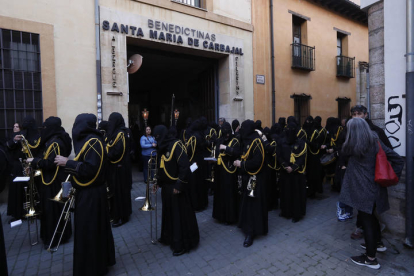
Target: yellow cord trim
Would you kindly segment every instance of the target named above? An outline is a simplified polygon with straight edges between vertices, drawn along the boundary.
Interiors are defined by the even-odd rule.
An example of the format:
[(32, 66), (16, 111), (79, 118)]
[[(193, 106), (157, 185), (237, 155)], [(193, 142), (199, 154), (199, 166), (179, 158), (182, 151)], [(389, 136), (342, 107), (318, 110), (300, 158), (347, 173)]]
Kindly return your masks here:
[(176, 141), (178, 142), (175, 142), (170, 153), (170, 155), (167, 159), (164, 154), (161, 157), (160, 168), (162, 168), (167, 176), (169, 178), (172, 180), (178, 180), (178, 176), (177, 178), (172, 177), (168, 172), (166, 169), (165, 164), (165, 162), (167, 162), (171, 161), (175, 149), (177, 145), (177, 144), (181, 147), (182, 151), (180, 155), (177, 160), (179, 160), (180, 159), (183, 152), (185, 152), (185, 147), (182, 143), (181, 141)]
[(333, 138), (331, 138), (331, 146), (337, 145), (336, 144), (336, 142), (339, 136), (339, 134), (342, 130), (343, 129), (342, 126), (339, 126), (337, 131), (335, 139)]
[[(212, 138), (213, 134), (216, 134), (217, 136), (217, 133), (215, 129), (213, 128), (211, 128), (209, 133), (210, 134), (206, 136), (206, 140), (210, 140)], [(207, 145), (207, 149), (210, 153), (212, 150), (213, 149), (210, 149)]]
[[(233, 171), (232, 171), (226, 167), (225, 162), (223, 162), (222, 157), (227, 155), (224, 153), (220, 153), (218, 158), (217, 163), (218, 165), (222, 165), (225, 170), (229, 173), (231, 174), (236, 172), (237, 171), (237, 167), (235, 167)], [(233, 144), (233, 140), (235, 143), (235, 144), (239, 143), (238, 139), (237, 138), (233, 138), (228, 145), (228, 147), (231, 147)]]
[[(319, 137), (320, 131), (319, 134), (317, 130), (314, 130), (314, 131), (310, 140), (310, 142), (312, 142), (316, 133), (318, 133), (317, 139)], [(315, 153), (311, 150), (311, 146), (309, 149), (309, 151), (314, 155), (320, 154), (319, 153), (320, 149), (317, 149), (319, 150)]]
[(38, 147), (41, 141), (41, 137), (38, 138), (40, 139), (38, 139), (36, 144), (32, 146), (28, 141), (27, 144), (29, 147), (29, 148), (34, 149)]
[[(304, 148), (302, 152), (298, 154), (294, 154), (293, 152), (291, 153), (290, 162), (290, 163), (295, 164), (296, 160), (296, 158), (297, 158), (301, 156), (306, 153), (307, 147), (306, 142)], [(306, 169), (306, 157), (305, 159), (305, 165), (302, 171), (299, 171), (299, 173), (303, 173)]]
[[(91, 148), (96, 152), (101, 159), (99, 169), (97, 173), (94, 178), (90, 181), (86, 183), (82, 183), (77, 180), (75, 176), (73, 176), (73, 179), (78, 185), (83, 186), (87, 186), (93, 183), (99, 175), (100, 171), (102, 167), (104, 154), (104, 149), (102, 143), (96, 138), (92, 138), (86, 142), (79, 153), (75, 158), (74, 161), (78, 161), (88, 146), (89, 144), (89, 147), (85, 154), (83, 159), (85, 158)], [(98, 141), (101, 149), (101, 154), (95, 149), (93, 148), (96, 143), (98, 143)], [(90, 143), (94, 140), (95, 140), (93, 144), (91, 146)]]
[[(307, 135), (305, 131), (301, 128), (297, 134), (297, 137), (302, 138), (304, 136), (305, 136), (307, 140)], [(299, 136), (302, 131), (304, 134), (303, 136), (299, 137)]]
[(318, 136), (321, 135), (322, 132), (324, 132), (324, 140), (322, 144), (324, 145), (326, 141), (327, 133), (326, 129), (324, 128), (323, 127), (320, 131)]
[[(55, 142), (51, 144), (46, 152), (46, 153), (43, 159), (48, 159), (49, 156), (52, 151), (53, 150), (56, 156), (59, 155), (60, 155), (60, 148), (58, 143), (56, 142)], [(43, 170), (41, 170), (41, 174), (42, 182), (44, 185), (50, 185), (55, 179), (59, 170), (59, 166), (55, 166), (57, 167), (54, 176), (50, 182), (46, 183), (43, 176)]]
[(191, 146), (192, 151), (192, 155), (190, 159), (189, 157), (189, 162), (191, 162), (195, 154), (196, 146), (196, 138), (195, 136), (191, 136), (188, 140), (186, 144), (186, 148), (189, 148)]
[(125, 152), (125, 137), (123, 132), (119, 132), (116, 137), (114, 142), (112, 144), (110, 143), (107, 144), (106, 149), (107, 153), (109, 152), (109, 148), (113, 147), (120, 139), (122, 139), (123, 145), (123, 152), (121, 158), (116, 161), (109, 161), (113, 164), (115, 164), (119, 162), (123, 159)]
[(248, 159), (250, 152), (253, 147), (253, 145), (255, 142), (258, 143), (253, 151), (255, 151), (258, 146), (259, 148), (260, 152), (261, 150), (262, 160), (261, 165), (259, 169), (255, 172), (253, 173), (249, 172), (246, 170), (248, 174), (253, 175), (255, 175), (259, 173), (263, 166), (265, 157), (264, 152), (263, 144), (262, 143), (260, 138), (256, 138), (251, 144), (248, 150), (245, 155), (242, 155), (241, 158), (244, 162), (245, 161)]
[(183, 142), (186, 143), (187, 143), (185, 136), (186, 130), (184, 130), (183, 133)]

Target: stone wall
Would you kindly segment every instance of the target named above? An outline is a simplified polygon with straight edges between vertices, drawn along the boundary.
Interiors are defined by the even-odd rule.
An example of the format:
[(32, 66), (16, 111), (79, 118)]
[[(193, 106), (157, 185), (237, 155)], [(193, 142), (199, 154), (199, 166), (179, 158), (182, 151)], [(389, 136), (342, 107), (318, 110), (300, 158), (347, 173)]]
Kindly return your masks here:
[[(384, 58), (384, 2), (380, 1), (369, 7), (368, 12), (369, 46), (369, 62), (370, 84), (370, 102), (371, 112), (370, 116), (374, 124), (384, 128), (385, 122), (385, 81)], [(390, 210), (381, 215), (381, 222), (385, 224), (388, 231), (395, 235), (403, 237), (405, 233), (405, 207), (406, 203), (405, 196), (405, 169), (398, 185), (388, 189), (389, 196)]]
[(369, 51), (370, 73), (370, 106), (371, 112), (370, 117), (374, 124), (384, 128), (385, 114), (385, 87), (384, 64), (384, 3), (382, 1), (375, 4), (368, 9), (368, 19), (369, 41)]

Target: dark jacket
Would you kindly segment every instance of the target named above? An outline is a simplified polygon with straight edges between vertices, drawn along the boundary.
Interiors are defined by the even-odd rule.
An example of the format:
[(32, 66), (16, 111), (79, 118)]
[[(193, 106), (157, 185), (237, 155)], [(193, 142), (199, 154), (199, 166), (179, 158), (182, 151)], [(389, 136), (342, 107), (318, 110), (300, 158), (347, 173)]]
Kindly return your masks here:
[[(374, 181), (375, 177), (375, 173), (376, 155), (378, 151), (378, 144), (372, 148), (361, 158), (353, 156), (349, 156), (348, 164), (343, 181), (339, 201), (348, 205), (356, 209), (366, 213), (372, 214), (375, 204), (378, 214), (381, 214), (389, 209), (388, 195), (387, 188), (382, 187)], [(383, 144), (380, 139), (376, 140), (380, 142), (382, 148), (386, 154), (389, 161), (398, 177), (400, 177), (404, 164), (404, 160), (395, 152)]]

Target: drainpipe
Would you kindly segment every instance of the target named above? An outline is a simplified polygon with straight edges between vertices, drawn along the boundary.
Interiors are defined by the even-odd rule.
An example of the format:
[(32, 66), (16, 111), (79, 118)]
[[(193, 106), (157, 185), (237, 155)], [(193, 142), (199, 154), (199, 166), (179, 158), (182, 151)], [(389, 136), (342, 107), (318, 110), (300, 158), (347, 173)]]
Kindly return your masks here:
[(370, 102), (370, 78), (369, 69), (369, 65), (368, 65), (366, 73), (366, 83), (367, 87), (366, 85), (367, 97), (367, 106), (368, 118), (371, 118), (371, 113), (370, 109), (371, 111)]
[(404, 244), (406, 247), (413, 248), (414, 236), (414, 180), (414, 107), (414, 40), (414, 0), (406, 0), (406, 52), (407, 50), (406, 59), (406, 120), (407, 124), (406, 129), (406, 238)]
[(99, 4), (99, 0), (95, 0), (95, 32), (96, 54), (96, 72), (97, 94), (97, 112), (98, 122), (101, 122), (102, 118), (102, 87), (101, 66), (101, 62), (100, 41), (100, 25)]
[(270, 22), (271, 42), (271, 64), (272, 84), (272, 127), (274, 123), (275, 124), (275, 97), (276, 97), (275, 92), (276, 94), (275, 87), (275, 64), (274, 59), (275, 61), (274, 48), (274, 42), (273, 15), (273, 0), (270, 0)]

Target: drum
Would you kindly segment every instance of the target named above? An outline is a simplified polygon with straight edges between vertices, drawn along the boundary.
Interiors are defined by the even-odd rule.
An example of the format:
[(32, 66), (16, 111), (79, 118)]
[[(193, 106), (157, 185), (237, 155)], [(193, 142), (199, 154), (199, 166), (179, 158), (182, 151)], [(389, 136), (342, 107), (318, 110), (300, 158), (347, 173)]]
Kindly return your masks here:
[(322, 166), (326, 166), (334, 162), (335, 160), (336, 162), (336, 157), (335, 152), (331, 153), (327, 153), (323, 155), (320, 159), (321, 164)]

